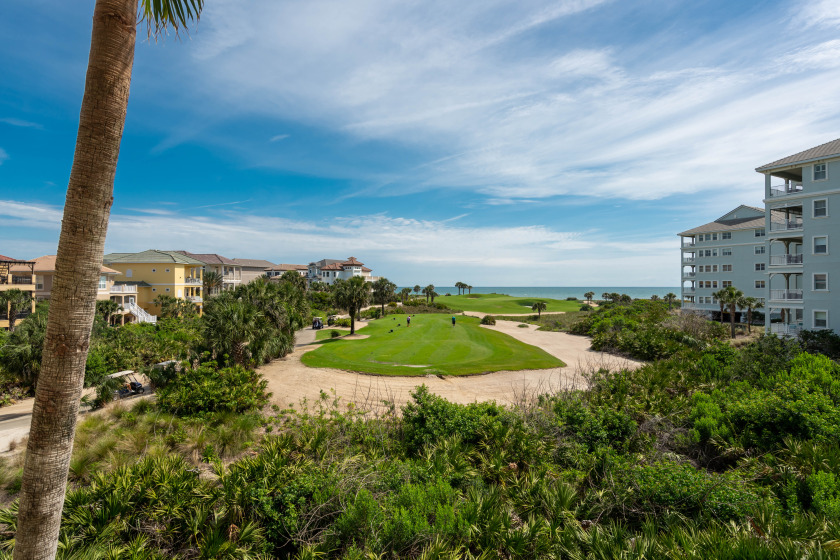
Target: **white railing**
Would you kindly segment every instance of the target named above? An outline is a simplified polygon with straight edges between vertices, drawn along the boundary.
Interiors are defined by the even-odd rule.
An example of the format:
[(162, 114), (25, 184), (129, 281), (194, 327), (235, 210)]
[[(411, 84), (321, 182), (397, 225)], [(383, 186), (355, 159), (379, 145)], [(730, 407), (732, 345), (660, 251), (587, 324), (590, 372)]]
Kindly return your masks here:
[(694, 272), (683, 272), (683, 277), (685, 277), (692, 278), (696, 276), (696, 273)]
[(113, 285), (110, 290), (111, 293), (137, 293), (137, 285)]
[(691, 248), (696, 246), (696, 242), (693, 241), (691, 242), (684, 243), (680, 246), (683, 248)]
[(799, 254), (797, 255), (780, 255), (770, 256), (770, 265), (773, 266), (796, 265), (803, 265), (803, 255)]
[(688, 294), (694, 294), (695, 292), (695, 288), (690, 288), (686, 287), (688, 288), (683, 288), (683, 293)]
[(770, 300), (777, 300), (794, 301), (798, 300), (801, 301), (803, 298), (803, 289), (786, 289), (788, 290), (780, 289), (770, 289)]
[(682, 263), (694, 263), (696, 259), (693, 257), (683, 257), (682, 261), (684, 262)]
[(770, 229), (772, 231), (785, 231), (798, 230), (803, 228), (803, 222), (801, 218), (799, 219), (791, 219), (785, 220), (781, 222), (772, 222), (771, 220)]
[(783, 336), (796, 336), (802, 329), (802, 325), (797, 324), (774, 323), (770, 325), (770, 333)]
[(685, 309), (695, 309), (696, 307), (696, 303), (694, 302), (690, 302), (686, 301), (682, 303), (682, 308)]
[(792, 184), (790, 185), (778, 185), (770, 188), (770, 196), (775, 197), (784, 196), (801, 193), (803, 189), (802, 184)]
[(241, 281), (241, 276), (237, 275), (229, 274), (223, 276), (223, 281), (226, 282), (236, 282)]
[(135, 316), (138, 322), (156, 323), (157, 317), (150, 314), (140, 307), (134, 303), (129, 302), (124, 305), (124, 308)]
[(196, 296), (187, 296), (186, 299), (194, 303), (202, 303), (203, 301), (202, 297)]
[(198, 278), (188, 277), (186, 278), (185, 279), (185, 283), (188, 284), (202, 284), (202, 280)]

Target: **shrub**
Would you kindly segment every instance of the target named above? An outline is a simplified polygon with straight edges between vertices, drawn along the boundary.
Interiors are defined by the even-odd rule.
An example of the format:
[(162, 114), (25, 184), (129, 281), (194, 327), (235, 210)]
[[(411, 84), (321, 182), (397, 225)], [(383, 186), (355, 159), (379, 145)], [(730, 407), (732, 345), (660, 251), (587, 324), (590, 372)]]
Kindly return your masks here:
[(218, 369), (216, 362), (206, 362), (195, 368), (185, 368), (169, 383), (158, 391), (158, 404), (164, 411), (186, 416), (215, 412), (246, 412), (260, 408), (266, 404), (269, 396), (266, 392), (267, 381), (254, 371), (240, 366), (236, 366)]
[(331, 330), (330, 333), (330, 337), (333, 338), (337, 338), (341, 336), (341, 332), (337, 330)]
[(350, 318), (341, 318), (339, 319), (335, 319), (330, 327), (331, 326), (345, 327), (349, 327), (351, 326), (351, 322)]
[(606, 406), (595, 407), (585, 403), (581, 397), (573, 396), (566, 398), (560, 397), (554, 405), (554, 412), (564, 434), (578, 442), (586, 445), (589, 451), (593, 451), (597, 448), (603, 446), (611, 446), (617, 449), (627, 449), (629, 445), (629, 440), (637, 431), (638, 427), (635, 421), (625, 413)]
[(568, 297), (564, 299), (567, 301), (577, 301), (579, 300), (575, 297)]
[(491, 315), (486, 315), (481, 319), (480, 324), (485, 325), (495, 325), (496, 323), (496, 318)]
[(579, 311), (584, 311), (582, 312), (589, 311), (590, 311), (594, 309), (591, 305), (587, 304), (584, 304), (580, 306)]

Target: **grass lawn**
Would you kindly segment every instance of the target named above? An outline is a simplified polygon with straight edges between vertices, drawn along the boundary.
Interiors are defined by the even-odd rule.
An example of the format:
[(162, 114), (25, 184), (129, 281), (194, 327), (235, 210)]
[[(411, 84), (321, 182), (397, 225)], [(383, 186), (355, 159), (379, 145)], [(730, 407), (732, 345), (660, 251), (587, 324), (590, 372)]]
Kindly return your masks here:
[(468, 311), (474, 311), (492, 314), (516, 314), (533, 313), (531, 306), (538, 301), (546, 302), (547, 309), (542, 313), (578, 311), (582, 303), (578, 302), (541, 298), (527, 298), (496, 294), (471, 294), (469, 295), (443, 296), (435, 299), (453, 308)]
[[(324, 328), (316, 332), (316, 341), (320, 341), (324, 340), (331, 339), (331, 331), (335, 330), (339, 332), (341, 336), (349, 334), (350, 332), (349, 328), (345, 329), (341, 328), (325, 327)], [(357, 322), (357, 333), (359, 326), (359, 322)], [(364, 325), (364, 323), (361, 324)]]
[(465, 375), (504, 370), (541, 369), (566, 366), (563, 362), (540, 349), (523, 343), (505, 334), (480, 327), (478, 318), (458, 316), (456, 326), (452, 328), (450, 315), (438, 314), (422, 314), (413, 316), (411, 328), (405, 327), (405, 315), (390, 316), (371, 322), (360, 332), (370, 338), (351, 340), (337, 339), (303, 355), (302, 362), (310, 367), (325, 367), (383, 375), (424, 375), (428, 374)]

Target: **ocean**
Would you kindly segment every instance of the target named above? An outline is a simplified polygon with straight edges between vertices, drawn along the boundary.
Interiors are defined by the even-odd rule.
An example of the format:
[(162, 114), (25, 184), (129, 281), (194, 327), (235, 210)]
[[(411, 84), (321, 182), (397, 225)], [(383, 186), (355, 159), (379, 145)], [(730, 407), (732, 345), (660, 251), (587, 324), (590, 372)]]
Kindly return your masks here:
[[(680, 287), (598, 287), (590, 286), (588, 287), (473, 287), (471, 293), (494, 293), (522, 297), (534, 297), (563, 300), (569, 297), (575, 297), (582, 300), (585, 293), (591, 291), (595, 293), (594, 299), (601, 299), (601, 293), (613, 293), (626, 294), (635, 299), (648, 299), (653, 295), (664, 296), (670, 292), (679, 296)], [(435, 286), (435, 291), (441, 295), (448, 294), (457, 295), (459, 291), (456, 287)]]

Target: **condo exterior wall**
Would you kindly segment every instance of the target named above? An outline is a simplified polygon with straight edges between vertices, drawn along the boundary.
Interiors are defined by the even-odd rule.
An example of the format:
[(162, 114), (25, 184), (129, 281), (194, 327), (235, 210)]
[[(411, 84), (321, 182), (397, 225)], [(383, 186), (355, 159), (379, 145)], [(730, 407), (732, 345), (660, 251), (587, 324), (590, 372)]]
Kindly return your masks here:
[[(692, 231), (681, 233), (681, 297), (684, 308), (710, 313), (720, 312), (720, 304), (712, 294), (730, 284), (745, 294), (763, 301), (766, 297), (767, 264), (765, 227), (760, 223), (764, 213), (759, 209), (741, 206), (712, 222), (694, 229), (702, 229), (703, 233), (688, 233)], [(727, 225), (726, 222), (745, 220), (741, 225)]]
[(191, 265), (179, 263), (146, 263), (110, 262), (106, 261), (107, 266), (120, 272), (114, 279), (118, 282), (142, 281), (149, 286), (142, 285), (137, 287), (137, 304), (144, 310), (153, 315), (160, 315), (160, 308), (152, 301), (160, 295), (168, 295), (178, 298), (188, 299), (197, 305), (200, 312), (204, 303), (201, 295), (202, 285), (202, 264)]
[[(4, 291), (16, 289), (29, 293), (33, 296), (32, 303), (29, 310), (27, 312), (17, 316), (18, 322), (27, 315), (35, 311), (35, 301), (34, 296), (36, 285), (34, 270), (34, 261), (27, 261), (14, 259), (0, 255), (0, 291)], [(5, 329), (9, 328), (9, 324), (8, 309), (0, 309), (0, 328)]]
[[(840, 333), (840, 250), (840, 156), (836, 155), (821, 159), (765, 170), (764, 190), (768, 224), (768, 251), (772, 261), (778, 262), (783, 255), (798, 255), (784, 261), (802, 261), (775, 265), (768, 268), (767, 296), (771, 313), (767, 313), (766, 326), (769, 331), (785, 334), (795, 334), (801, 329), (817, 330), (827, 328)], [(770, 229), (771, 214), (788, 220), (783, 227)], [(825, 166), (826, 177), (815, 179), (816, 166)], [(818, 247), (824, 244), (826, 248), (823, 252)]]

